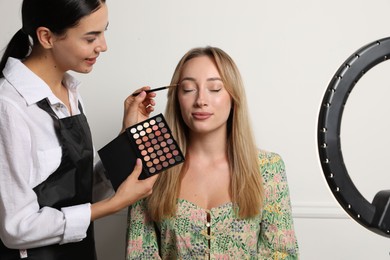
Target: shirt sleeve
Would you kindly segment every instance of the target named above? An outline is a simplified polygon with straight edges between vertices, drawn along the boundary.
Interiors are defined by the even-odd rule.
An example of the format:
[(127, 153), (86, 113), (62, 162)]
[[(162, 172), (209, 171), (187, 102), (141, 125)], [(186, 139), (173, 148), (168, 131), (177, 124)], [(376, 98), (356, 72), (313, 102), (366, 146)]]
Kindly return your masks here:
[(291, 205), (287, 180), (284, 163), (282, 159), (279, 155), (272, 153), (266, 153), (259, 156), (264, 185), (265, 197), (263, 210), (262, 214), (261, 229), (258, 242), (259, 249), (259, 259), (286, 259), (291, 260), (300, 258), (299, 257), (298, 245), (294, 229), (293, 222)]
[(0, 237), (2, 241), (7, 247), (17, 249), (26, 249), (60, 243), (75, 242), (79, 241), (86, 236), (86, 231), (90, 223), (90, 205), (86, 204), (79, 207), (59, 210), (54, 208), (46, 207), (40, 208), (37, 199), (36, 195), (31, 184), (31, 177), (33, 165), (33, 158), (31, 151), (34, 142), (33, 135), (29, 130), (28, 120), (20, 109), (10, 101), (0, 100), (0, 218)]
[(127, 243), (126, 258), (127, 260), (134, 259), (162, 259), (159, 255), (159, 250), (156, 231), (154, 223), (150, 218), (147, 213), (145, 200), (141, 200), (129, 207), (128, 216)]

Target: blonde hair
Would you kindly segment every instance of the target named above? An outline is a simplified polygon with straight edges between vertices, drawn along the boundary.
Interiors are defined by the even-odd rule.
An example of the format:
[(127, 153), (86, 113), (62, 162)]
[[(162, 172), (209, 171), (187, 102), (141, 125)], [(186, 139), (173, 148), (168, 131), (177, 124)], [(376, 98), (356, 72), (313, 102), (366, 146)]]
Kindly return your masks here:
[[(244, 88), (240, 73), (232, 58), (222, 50), (218, 48), (209, 46), (202, 48), (194, 48), (187, 52), (178, 63), (171, 80), (171, 85), (179, 83), (184, 64), (192, 58), (203, 56), (208, 56), (214, 61), (226, 89), (232, 99), (232, 109), (228, 120), (227, 129), (227, 153), (230, 166), (231, 178), (231, 193), (233, 205), (240, 218), (248, 218), (258, 215), (263, 205), (264, 192), (263, 188), (261, 175), (259, 167), (256, 147), (248, 116), (248, 111)], [(148, 199), (148, 206), (151, 217), (154, 221), (159, 221), (166, 217), (174, 217), (177, 209), (177, 201), (180, 190), (181, 177), (185, 173), (188, 161), (191, 159), (187, 155), (185, 164), (176, 166), (160, 174), (154, 186), (152, 195)], [(165, 112), (165, 118), (172, 131), (172, 133), (186, 157), (188, 134), (188, 128), (184, 122), (181, 115), (177, 92), (177, 88), (170, 88), (168, 95), (168, 100)]]

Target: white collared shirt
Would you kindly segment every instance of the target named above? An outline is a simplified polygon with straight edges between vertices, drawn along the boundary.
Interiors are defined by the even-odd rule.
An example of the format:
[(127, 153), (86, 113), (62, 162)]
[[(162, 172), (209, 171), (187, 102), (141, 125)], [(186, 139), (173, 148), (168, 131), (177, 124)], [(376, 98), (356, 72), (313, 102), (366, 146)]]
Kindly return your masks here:
[[(86, 237), (86, 232), (90, 222), (91, 212), (89, 203), (65, 208), (59, 210), (48, 207), (39, 208), (36, 195), (33, 188), (47, 179), (60, 165), (62, 152), (53, 124), (53, 120), (49, 114), (37, 106), (36, 102), (48, 97), (50, 105), (60, 119), (71, 115), (64, 104), (54, 95), (49, 87), (45, 82), (32, 72), (20, 61), (10, 57), (3, 72), (4, 78), (0, 78), (0, 238), (8, 248), (25, 249), (59, 243), (77, 242)], [(65, 74), (63, 83), (68, 89), (71, 108), (74, 114), (79, 114), (78, 102), (82, 103), (78, 90), (79, 82), (69, 74)]]

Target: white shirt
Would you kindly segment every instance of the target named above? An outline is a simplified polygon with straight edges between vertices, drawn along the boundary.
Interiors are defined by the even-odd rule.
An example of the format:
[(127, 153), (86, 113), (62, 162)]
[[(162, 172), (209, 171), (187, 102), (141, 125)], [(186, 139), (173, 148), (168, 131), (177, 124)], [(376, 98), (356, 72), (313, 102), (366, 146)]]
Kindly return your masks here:
[[(90, 223), (91, 212), (89, 203), (63, 208), (59, 210), (48, 207), (39, 208), (37, 198), (33, 188), (47, 179), (60, 165), (62, 152), (53, 124), (53, 120), (49, 114), (37, 106), (36, 102), (46, 98), (59, 118), (63, 118), (70, 115), (66, 107), (52, 92), (48, 85), (17, 59), (9, 58), (3, 71), (4, 77), (0, 79), (0, 238), (8, 248), (25, 249), (59, 243), (77, 242), (86, 237), (86, 232)], [(63, 83), (68, 89), (71, 108), (74, 114), (79, 114), (78, 101), (82, 104), (81, 98), (77, 90), (79, 85), (78, 81), (70, 75), (66, 73)], [(106, 188), (108, 179), (103, 179)]]

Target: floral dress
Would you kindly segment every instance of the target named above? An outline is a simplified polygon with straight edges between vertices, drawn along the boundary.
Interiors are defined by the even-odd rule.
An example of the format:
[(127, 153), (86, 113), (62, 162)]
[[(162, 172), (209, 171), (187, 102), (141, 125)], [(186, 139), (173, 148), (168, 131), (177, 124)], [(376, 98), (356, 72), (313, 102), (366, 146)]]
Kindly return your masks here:
[(279, 155), (264, 151), (259, 151), (259, 159), (265, 192), (264, 207), (261, 214), (253, 218), (243, 219), (236, 217), (232, 202), (208, 210), (200, 207), (184, 199), (178, 199), (177, 213), (175, 217), (167, 218), (157, 223), (151, 221), (147, 213), (145, 200), (140, 200), (129, 208), (126, 259), (221, 259), (225, 260), (242, 259), (259, 259), (263, 260), (290, 259), (298, 259), (298, 245), (293, 226), (293, 221), (291, 213), (291, 207), (284, 163)]

